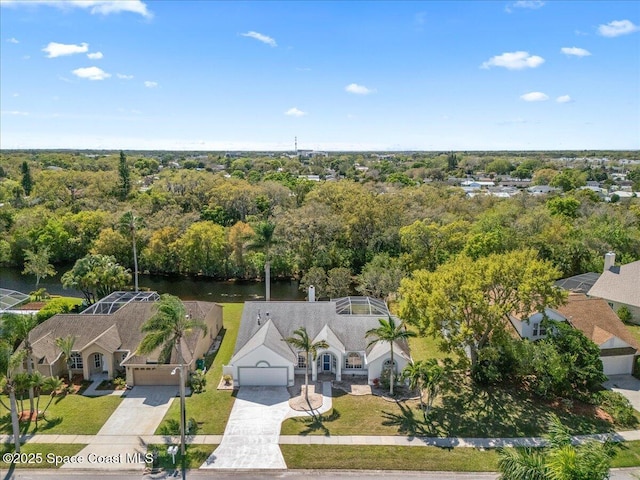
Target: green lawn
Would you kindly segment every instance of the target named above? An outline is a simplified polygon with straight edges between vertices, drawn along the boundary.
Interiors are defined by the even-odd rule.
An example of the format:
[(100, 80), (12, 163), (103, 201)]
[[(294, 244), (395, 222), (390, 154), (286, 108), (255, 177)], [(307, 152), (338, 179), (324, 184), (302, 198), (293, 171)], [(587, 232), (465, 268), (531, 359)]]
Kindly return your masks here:
[[(46, 420), (39, 420), (37, 429), (34, 421), (21, 423), (21, 433), (60, 434), (85, 434), (89, 435), (96, 434), (120, 403), (122, 399), (115, 396), (93, 397), (87, 397), (77, 394), (56, 396), (46, 413)], [(10, 413), (0, 405), (0, 434), (11, 434), (12, 430)], [(42, 396), (39, 409), (43, 411), (49, 399), (48, 396)], [(8, 405), (9, 401), (7, 397), (3, 396), (4, 403)], [(25, 409), (29, 408), (27, 399), (24, 404)]]
[(630, 331), (636, 340), (639, 345), (640, 343), (640, 325), (625, 323), (626, 328)]
[[(245, 304), (235, 303), (223, 304), (224, 337), (221, 345), (206, 375), (207, 384), (205, 392), (193, 395), (186, 399), (186, 415), (188, 419), (194, 418), (198, 425), (197, 434), (223, 434), (235, 398), (232, 391), (220, 391), (216, 389), (222, 376), (222, 366), (229, 363), (234, 349), (243, 308)], [(156, 435), (174, 431), (179, 424), (179, 401), (174, 401), (161, 424), (156, 431)]]
[[(216, 449), (218, 445), (212, 444), (209, 445), (203, 444), (191, 445), (187, 445), (186, 452), (186, 469), (198, 469), (207, 459), (212, 452)], [(159, 467), (168, 472), (174, 471), (177, 468), (181, 468), (180, 454), (176, 454), (176, 463), (174, 466), (172, 456), (168, 454), (166, 445), (148, 445), (149, 450), (158, 449)]]
[[(441, 351), (438, 346), (438, 340), (429, 336), (424, 337), (418, 336), (409, 339), (410, 350), (412, 359), (415, 361), (425, 360), (429, 358), (443, 359), (449, 357), (455, 358), (454, 355)], [(411, 326), (408, 330), (412, 330), (418, 334), (417, 330)]]
[[(13, 444), (0, 444), (0, 471), (9, 470), (9, 474), (4, 478), (11, 478), (10, 471), (14, 468), (59, 468), (62, 464), (55, 464), (61, 460), (56, 458), (56, 456), (61, 457), (75, 455), (83, 449), (86, 445), (80, 444), (61, 444), (30, 443), (21, 446), (21, 454), (26, 454), (23, 459), (32, 463), (26, 463), (16, 462), (12, 466), (2, 460), (2, 455), (14, 452), (14, 448)], [(40, 454), (41, 456), (33, 455)]]
[[(445, 471), (464, 471), (471, 472), (498, 471), (498, 453), (495, 449), (483, 450), (464, 448), (413, 447), (353, 445), (280, 445), (288, 469), (351, 469), (382, 470)], [(616, 449), (616, 455), (612, 460), (611, 466), (615, 468), (640, 466), (640, 440), (620, 444)]]
[(323, 415), (319, 419), (295, 418), (286, 420), (283, 424), (281, 433), (285, 435), (325, 435), (378, 435), (494, 437), (540, 436), (546, 431), (548, 413), (553, 412), (577, 434), (613, 431), (613, 425), (597, 418), (588, 410), (585, 415), (573, 414), (559, 408), (554, 409), (526, 394), (498, 388), (480, 388), (467, 381), (462, 381), (453, 385), (436, 400), (430, 420), (425, 422), (417, 401), (412, 400), (399, 402), (390, 401), (374, 396), (352, 396), (334, 388), (333, 410)]

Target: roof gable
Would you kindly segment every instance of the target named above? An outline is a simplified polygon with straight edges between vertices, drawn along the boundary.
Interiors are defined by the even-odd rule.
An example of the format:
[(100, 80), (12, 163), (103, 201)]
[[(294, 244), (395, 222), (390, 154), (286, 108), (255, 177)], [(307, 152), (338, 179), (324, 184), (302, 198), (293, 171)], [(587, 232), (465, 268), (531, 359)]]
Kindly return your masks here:
[(599, 297), (611, 301), (632, 306), (640, 307), (640, 260), (625, 265), (613, 267), (603, 272), (593, 286), (588, 292), (588, 296)]

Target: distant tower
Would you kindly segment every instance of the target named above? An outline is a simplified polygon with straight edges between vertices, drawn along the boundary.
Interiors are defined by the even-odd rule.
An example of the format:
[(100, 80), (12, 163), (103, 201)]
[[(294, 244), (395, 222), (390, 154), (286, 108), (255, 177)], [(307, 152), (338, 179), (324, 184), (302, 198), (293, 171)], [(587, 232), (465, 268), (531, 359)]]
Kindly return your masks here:
[(295, 151), (295, 155), (299, 154), (298, 153), (297, 144), (297, 137), (298, 136), (294, 137)]

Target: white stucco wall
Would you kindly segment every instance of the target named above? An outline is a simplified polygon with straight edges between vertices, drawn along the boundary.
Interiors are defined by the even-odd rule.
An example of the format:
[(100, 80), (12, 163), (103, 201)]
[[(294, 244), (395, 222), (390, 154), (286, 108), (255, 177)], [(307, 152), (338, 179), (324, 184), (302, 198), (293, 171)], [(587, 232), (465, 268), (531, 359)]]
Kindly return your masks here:
[(234, 386), (239, 386), (238, 381), (238, 367), (256, 367), (261, 362), (265, 362), (271, 367), (287, 367), (287, 372), (289, 386), (294, 385), (294, 366), (292, 362), (282, 357), (265, 346), (260, 346), (240, 358), (235, 360), (231, 366), (233, 371), (232, 375), (234, 383)]

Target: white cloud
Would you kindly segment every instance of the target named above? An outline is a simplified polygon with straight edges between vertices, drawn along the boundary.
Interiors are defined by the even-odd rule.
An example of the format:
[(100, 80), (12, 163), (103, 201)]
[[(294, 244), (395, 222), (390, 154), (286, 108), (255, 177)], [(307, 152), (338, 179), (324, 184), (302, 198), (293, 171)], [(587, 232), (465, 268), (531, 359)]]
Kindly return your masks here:
[(108, 73), (97, 67), (93, 66), (94, 67), (89, 67), (79, 68), (71, 72), (80, 78), (83, 78), (91, 80), (103, 80), (112, 76)]
[(98, 59), (102, 59), (103, 57), (103, 56), (102, 52), (97, 52), (93, 53), (88, 53), (87, 56), (90, 59), (96, 60)]
[(139, 14), (150, 19), (153, 15), (147, 8), (146, 4), (140, 0), (30, 0), (26, 2), (22, 0), (1, 0), (1, 6), (8, 6), (42, 5), (55, 7), (64, 10), (75, 8), (88, 9), (91, 14), (96, 14), (107, 15), (112, 13), (129, 12)]
[(527, 68), (536, 68), (546, 61), (541, 56), (531, 55), (525, 51), (517, 51), (515, 52), (506, 52), (500, 55), (492, 57), (481, 65), (481, 68), (486, 69), (493, 67), (502, 67), (511, 70), (519, 70)]
[(307, 113), (300, 110), (296, 107), (292, 107), (284, 113), (285, 115), (297, 117), (301, 117), (307, 115)]
[(530, 92), (525, 94), (521, 95), (521, 99), (528, 102), (545, 101), (549, 99), (549, 97), (545, 94), (541, 92)]
[(537, 9), (541, 8), (545, 5), (545, 1), (539, 0), (519, 0), (505, 6), (505, 11), (511, 13), (513, 8)]
[(124, 80), (130, 80), (134, 78), (134, 76), (133, 75), (129, 75), (118, 73), (116, 74), (117, 78)]
[(373, 89), (370, 89), (365, 86), (354, 83), (353, 83), (346, 86), (345, 89), (347, 92), (360, 95), (367, 95), (375, 92), (377, 90)]
[(158, 83), (154, 81), (145, 81), (144, 84), (145, 87), (150, 88), (154, 88), (158, 86)]
[(22, 116), (26, 116), (30, 114), (28, 112), (20, 111), (2, 111), (1, 114), (3, 115)]
[(592, 54), (587, 50), (582, 48), (576, 47), (563, 47), (562, 49), (561, 47), (561, 52), (569, 56), (575, 56), (582, 57), (589, 56)]
[(51, 42), (41, 50), (47, 53), (47, 58), (53, 58), (81, 53), (87, 53), (89, 44), (83, 43), (79, 45), (71, 44), (63, 44), (55, 42)]
[(556, 100), (557, 103), (569, 103), (573, 101), (571, 97), (568, 95), (564, 95), (557, 97)]
[(241, 36), (253, 38), (268, 45), (272, 47), (276, 47), (277, 45), (276, 41), (273, 38), (254, 31), (248, 31), (250, 32), (240, 34), (243, 35)]
[(14, 44), (18, 44), (19, 42), (16, 38), (12, 37), (8, 39), (7, 38), (7, 42)]
[(640, 30), (640, 27), (636, 26), (632, 21), (624, 19), (626, 20), (619, 20), (613, 21), (605, 25), (600, 25), (598, 28), (598, 32), (601, 36), (610, 37), (616, 37), (636, 32), (636, 31)]

